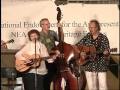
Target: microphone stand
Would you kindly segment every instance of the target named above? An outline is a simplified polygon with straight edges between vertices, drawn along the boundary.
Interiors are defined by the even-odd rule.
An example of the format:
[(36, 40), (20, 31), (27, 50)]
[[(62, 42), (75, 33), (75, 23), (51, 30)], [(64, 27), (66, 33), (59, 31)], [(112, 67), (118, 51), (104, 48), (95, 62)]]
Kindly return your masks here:
[[(35, 67), (35, 90), (37, 90), (37, 68)], [(35, 40), (35, 65), (36, 67), (36, 38)]]

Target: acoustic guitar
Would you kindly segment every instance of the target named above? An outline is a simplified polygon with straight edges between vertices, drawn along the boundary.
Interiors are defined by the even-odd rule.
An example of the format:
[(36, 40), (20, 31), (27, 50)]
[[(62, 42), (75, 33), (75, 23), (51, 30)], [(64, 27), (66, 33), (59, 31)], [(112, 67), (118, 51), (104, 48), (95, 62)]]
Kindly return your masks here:
[[(47, 56), (49, 57), (41, 57), (34, 59), (36, 58), (32, 59), (20, 60), (15, 60), (15, 67), (18, 72), (24, 72), (28, 71), (32, 68), (36, 68), (40, 66), (42, 60), (46, 60), (51, 58), (51, 56)], [(30, 56), (36, 55), (34, 54)]]
[[(82, 46), (82, 45), (78, 47), (80, 51), (80, 53), (83, 52), (87, 53), (86, 54), (85, 58), (83, 58), (79, 53), (79, 60), (78, 58), (77, 63), (80, 65), (84, 65), (88, 63), (88, 62), (92, 60), (92, 61), (95, 60), (96, 56), (96, 55), (100, 54), (98, 55), (103, 55), (103, 51), (96, 51), (96, 48), (93, 46)], [(111, 48), (110, 51), (111, 52), (117, 52), (117, 48)], [(106, 60), (109, 59), (110, 55), (110, 53), (108, 55), (104, 55)]]

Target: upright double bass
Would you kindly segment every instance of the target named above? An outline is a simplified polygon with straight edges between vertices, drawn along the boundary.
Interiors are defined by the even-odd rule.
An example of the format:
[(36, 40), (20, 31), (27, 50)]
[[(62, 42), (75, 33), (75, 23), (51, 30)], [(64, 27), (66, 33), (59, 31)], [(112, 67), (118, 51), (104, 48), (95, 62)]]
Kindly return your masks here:
[[(71, 68), (70, 70), (69, 64), (72, 58), (74, 58), (76, 53), (78, 53), (74, 48), (73, 46), (64, 42), (65, 41), (61, 39), (63, 39), (63, 36), (61, 36), (61, 29), (62, 28), (58, 27), (59, 43), (56, 47), (53, 48), (53, 50), (59, 50), (59, 51), (61, 55), (61, 56), (56, 59), (55, 62), (57, 66), (57, 73), (55, 79), (53, 81), (54, 90), (82, 90), (84, 89), (79, 89), (79, 85), (77, 84), (79, 84), (77, 79), (74, 74), (73, 72), (72, 74)], [(57, 15), (57, 20), (59, 24), (61, 20), (61, 11), (59, 7), (57, 7), (58, 14)], [(63, 83), (64, 80), (64, 85)], [(82, 85), (81, 88), (83, 87)]]

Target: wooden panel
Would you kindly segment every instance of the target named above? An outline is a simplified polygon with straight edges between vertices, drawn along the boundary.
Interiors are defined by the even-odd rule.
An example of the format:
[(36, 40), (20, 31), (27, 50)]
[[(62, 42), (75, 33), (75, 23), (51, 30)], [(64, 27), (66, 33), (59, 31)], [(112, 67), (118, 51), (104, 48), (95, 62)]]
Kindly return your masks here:
[(2, 50), (1, 53), (1, 67), (15, 67), (15, 53), (19, 50)]

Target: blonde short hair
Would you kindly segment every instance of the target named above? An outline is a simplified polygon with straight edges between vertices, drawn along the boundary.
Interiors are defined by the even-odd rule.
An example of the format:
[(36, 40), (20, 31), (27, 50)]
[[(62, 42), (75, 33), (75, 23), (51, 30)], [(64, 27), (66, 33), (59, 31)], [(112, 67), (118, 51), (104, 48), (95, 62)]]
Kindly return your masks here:
[(44, 18), (40, 20), (40, 26), (41, 26), (43, 21), (49, 21), (48, 18)]

